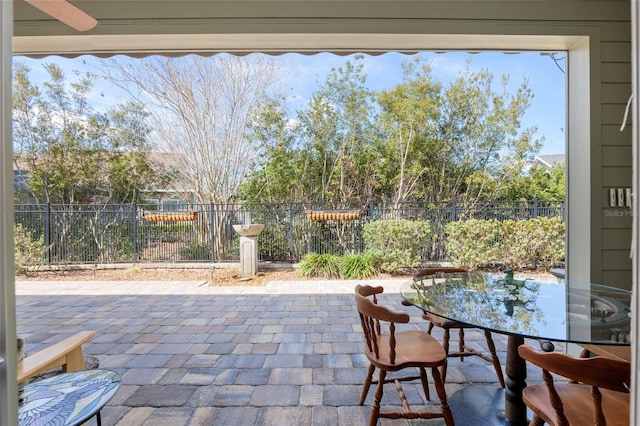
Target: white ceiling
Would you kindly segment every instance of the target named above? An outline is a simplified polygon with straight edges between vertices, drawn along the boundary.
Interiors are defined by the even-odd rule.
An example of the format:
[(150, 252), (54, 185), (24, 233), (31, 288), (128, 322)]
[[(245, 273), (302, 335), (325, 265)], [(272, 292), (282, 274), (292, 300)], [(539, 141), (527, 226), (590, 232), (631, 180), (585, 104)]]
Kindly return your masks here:
[[(491, 1), (487, 0), (339, 0), (328, 1), (308, 0), (195, 0), (69, 0), (98, 20), (98, 26), (82, 34), (59, 22), (22, 0), (14, 0), (14, 25), (13, 52), (20, 55), (41, 56), (52, 54), (71, 56), (86, 54), (105, 56), (121, 53), (136, 56), (158, 53), (169, 54), (230, 52), (241, 53), (258, 51), (276, 53), (287, 51), (310, 53), (325, 51), (351, 53), (355, 51), (374, 53), (389, 51), (460, 50), (564, 50), (572, 47), (577, 39), (571, 36), (547, 36), (536, 24), (526, 29), (533, 10), (548, 22), (575, 17), (578, 3), (582, 18), (602, 19), (602, 1), (564, 0), (547, 0), (543, 9), (540, 1), (530, 0)], [(517, 22), (521, 19), (527, 35), (503, 37), (513, 33), (502, 25), (503, 19)], [(612, 19), (617, 19), (620, 8), (606, 8)], [(487, 15), (496, 21), (488, 26)], [(628, 0), (606, 0), (606, 2), (624, 2)], [(553, 14), (548, 13), (548, 6), (553, 6)]]

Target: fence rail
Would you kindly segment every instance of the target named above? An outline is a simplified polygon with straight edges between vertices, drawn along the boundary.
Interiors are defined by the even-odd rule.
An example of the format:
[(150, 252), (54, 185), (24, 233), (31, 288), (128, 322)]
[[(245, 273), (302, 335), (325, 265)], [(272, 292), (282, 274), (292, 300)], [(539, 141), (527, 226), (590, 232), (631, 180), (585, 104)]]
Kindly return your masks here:
[(364, 251), (363, 228), (368, 221), (393, 219), (428, 220), (431, 225), (435, 243), (423, 252), (423, 260), (437, 260), (446, 258), (444, 226), (450, 221), (471, 219), (524, 220), (539, 217), (564, 217), (564, 201), (533, 201), (528, 202), (494, 202), (470, 206), (451, 203), (439, 206), (411, 203), (394, 206), (372, 203), (362, 206), (334, 206), (323, 204), (282, 203), (278, 204), (136, 205), (63, 205), (55, 204), (15, 205), (15, 221), (30, 231), (34, 239), (42, 238), (46, 246), (46, 264), (186, 262), (237, 262), (239, 258), (239, 236), (233, 229), (233, 224), (260, 223), (265, 225), (264, 231), (257, 237), (260, 261), (296, 262), (309, 253), (329, 253), (333, 254), (356, 253)]

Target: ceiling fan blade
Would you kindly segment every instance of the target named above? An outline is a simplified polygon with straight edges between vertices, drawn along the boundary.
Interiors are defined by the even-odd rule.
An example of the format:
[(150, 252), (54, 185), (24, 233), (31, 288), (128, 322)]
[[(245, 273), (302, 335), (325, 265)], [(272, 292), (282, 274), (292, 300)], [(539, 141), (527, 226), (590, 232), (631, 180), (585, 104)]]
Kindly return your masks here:
[(28, 3), (54, 18), (79, 31), (86, 31), (96, 26), (98, 22), (94, 18), (70, 3), (66, 0), (24, 0)]

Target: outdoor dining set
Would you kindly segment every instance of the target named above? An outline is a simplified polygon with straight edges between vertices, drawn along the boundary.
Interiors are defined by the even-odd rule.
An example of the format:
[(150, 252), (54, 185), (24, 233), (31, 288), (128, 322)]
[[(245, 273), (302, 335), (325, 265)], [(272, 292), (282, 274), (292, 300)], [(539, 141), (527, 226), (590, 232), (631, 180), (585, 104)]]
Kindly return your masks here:
[[(361, 405), (372, 383), (377, 383), (369, 425), (374, 426), (380, 417), (409, 419), (443, 417), (447, 426), (457, 422), (462, 424), (601, 425), (624, 425), (629, 423), (630, 349), (628, 335), (630, 320), (630, 292), (595, 284), (572, 282), (563, 278), (555, 283), (541, 283), (531, 279), (515, 279), (511, 270), (499, 275), (452, 268), (435, 268), (420, 271), (400, 288), (404, 304), (422, 309), (428, 325), (427, 331), (400, 331), (396, 324), (408, 323), (410, 317), (405, 313), (391, 310), (377, 303), (377, 298), (384, 288), (358, 285), (354, 291), (364, 333), (365, 352), (371, 364), (363, 385)], [(445, 389), (447, 358), (478, 355), (494, 365), (500, 388), (470, 387), (457, 392), (448, 399)], [(430, 399), (426, 369), (430, 370), (440, 404), (440, 411), (413, 411), (407, 401), (400, 382), (421, 379), (426, 399)], [(484, 330), (489, 356), (467, 347), (464, 341), (464, 329), (477, 328)], [(385, 383), (395, 383), (402, 405), (402, 410), (384, 410), (381, 406)], [(505, 382), (491, 333), (506, 334), (508, 338)], [(526, 386), (526, 361), (542, 369), (543, 383)], [(554, 342), (576, 343), (584, 348), (579, 357), (555, 350)], [(458, 351), (449, 351), (449, 332), (452, 328), (460, 331)], [(388, 378), (389, 373), (418, 367), (420, 375)], [(442, 345), (430, 335), (434, 326), (444, 328), (444, 337)], [(539, 349), (525, 343), (525, 337), (539, 342)], [(376, 368), (379, 372), (378, 380), (373, 380)]]

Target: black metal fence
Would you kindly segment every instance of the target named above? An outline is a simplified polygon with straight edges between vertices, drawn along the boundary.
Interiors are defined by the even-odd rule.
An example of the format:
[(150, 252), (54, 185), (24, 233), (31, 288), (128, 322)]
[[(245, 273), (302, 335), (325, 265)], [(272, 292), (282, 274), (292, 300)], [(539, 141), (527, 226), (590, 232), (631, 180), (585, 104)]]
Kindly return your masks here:
[(436, 260), (446, 258), (444, 226), (450, 221), (470, 219), (528, 219), (541, 216), (564, 217), (564, 201), (533, 201), (529, 202), (498, 202), (470, 205), (458, 205), (451, 203), (439, 206), (411, 203), (390, 206), (373, 203), (352, 208), (296, 203), (267, 204), (149, 205), (15, 205), (15, 221), (30, 231), (34, 239), (42, 238), (46, 249), (46, 264), (185, 262), (239, 262), (239, 236), (233, 229), (234, 224), (260, 223), (266, 226), (258, 238), (260, 261), (296, 262), (309, 253), (330, 253), (335, 254), (356, 253), (364, 251), (363, 230), (364, 224), (374, 220), (395, 219), (428, 220), (436, 237), (432, 246), (425, 249), (422, 260)]

